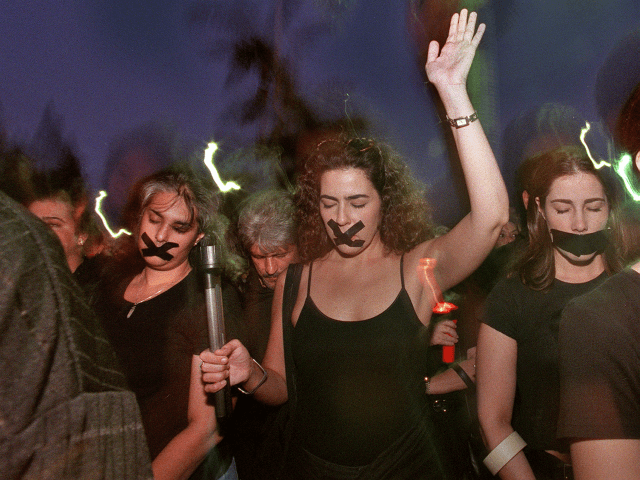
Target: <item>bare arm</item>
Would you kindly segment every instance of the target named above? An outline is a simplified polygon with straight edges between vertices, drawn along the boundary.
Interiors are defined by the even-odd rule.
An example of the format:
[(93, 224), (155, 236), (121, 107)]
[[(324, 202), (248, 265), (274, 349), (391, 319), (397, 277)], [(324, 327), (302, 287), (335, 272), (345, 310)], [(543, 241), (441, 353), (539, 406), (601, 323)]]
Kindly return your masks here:
[[(482, 128), (480, 119), (464, 127), (452, 129), (470, 199), (471, 211), (448, 233), (418, 248), (415, 262), (422, 257), (437, 258), (436, 274), (439, 284), (443, 291), (458, 283), (475, 270), (493, 248), (502, 227), (508, 220), (508, 199), (505, 186), (494, 155)], [(438, 42), (432, 41), (429, 47), (426, 69), (429, 80), (435, 85), (449, 118), (469, 117), (474, 110), (466, 89), (466, 80), (475, 52), (486, 27), (482, 23), (475, 34), (476, 14), (472, 13), (467, 17), (467, 10), (462, 10), (460, 14), (452, 16), (448, 39), (440, 51)]]
[[(479, 332), (476, 363), (477, 367), (477, 391), (478, 415), (482, 433), (487, 448), (490, 452), (514, 431), (511, 424), (516, 385), (517, 344), (515, 340), (490, 327), (485, 324), (481, 324)], [(505, 480), (510, 479), (536, 480), (524, 454), (521, 450), (499, 472), (499, 477)]]
[[(451, 368), (449, 368), (432, 377), (429, 384), (429, 394), (442, 394), (462, 390), (467, 388), (467, 386), (456, 371)], [(472, 355), (468, 355), (467, 359), (460, 362), (459, 365), (467, 374), (472, 381), (475, 381), (475, 353)], [(469, 350), (475, 351), (475, 347)]]
[(599, 480), (605, 478), (609, 480), (631, 480), (640, 478), (640, 439), (603, 439), (593, 440), (575, 440), (570, 446), (575, 480)]
[(221, 439), (217, 431), (217, 425), (214, 406), (209, 403), (201, 381), (200, 362), (199, 356), (192, 356), (191, 379), (189, 392), (188, 415), (188, 426), (175, 437), (168, 444), (152, 462), (153, 475), (156, 480), (169, 479), (187, 479), (205, 458), (207, 454)]
[[(277, 281), (272, 306), (272, 321), (269, 339), (263, 363), (263, 367), (268, 371), (269, 376), (266, 383), (256, 391), (255, 396), (258, 400), (271, 405), (279, 405), (287, 401), (288, 397), (286, 379), (283, 336), (282, 315), (282, 306), (284, 287), (284, 283), (286, 275), (280, 275)], [(249, 382), (247, 382), (245, 388), (251, 389), (253, 384), (257, 384), (255, 370)], [(257, 381), (262, 378), (261, 371)]]

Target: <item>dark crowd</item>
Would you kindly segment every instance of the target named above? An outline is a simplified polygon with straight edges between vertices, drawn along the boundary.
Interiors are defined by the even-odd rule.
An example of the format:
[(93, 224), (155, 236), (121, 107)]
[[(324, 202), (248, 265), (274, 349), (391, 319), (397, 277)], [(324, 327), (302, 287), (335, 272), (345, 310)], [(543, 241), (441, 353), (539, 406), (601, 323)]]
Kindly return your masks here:
[(273, 186), (222, 191), (206, 171), (181, 161), (168, 165), (125, 154), (107, 166), (105, 213), (96, 210), (96, 195), (84, 184), (82, 162), (71, 148), (62, 148), (52, 165), (43, 166), (36, 152), (1, 141), (0, 164), (0, 476), (4, 479), (202, 479), (243, 480), (452, 479), (640, 479), (640, 217), (633, 186), (640, 185), (640, 84), (621, 95), (626, 99), (605, 119), (611, 144), (629, 168), (605, 168), (580, 141), (581, 119), (571, 108), (549, 102), (525, 113), (506, 129), (502, 150), (520, 165), (516, 172), (501, 172), (466, 88), (469, 71), (486, 27), (464, 9), (452, 16), (445, 44), (430, 43), (425, 68), (466, 186), (470, 210), (455, 226), (435, 225), (424, 187), (390, 146), (340, 122), (310, 130), (297, 146), (292, 168), (276, 172)]

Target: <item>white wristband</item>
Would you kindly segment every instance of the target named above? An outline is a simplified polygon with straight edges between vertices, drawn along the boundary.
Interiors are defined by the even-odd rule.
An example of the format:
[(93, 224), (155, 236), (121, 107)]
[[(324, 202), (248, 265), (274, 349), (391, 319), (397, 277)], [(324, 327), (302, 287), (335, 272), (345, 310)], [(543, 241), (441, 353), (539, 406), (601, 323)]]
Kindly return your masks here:
[(489, 453), (483, 462), (492, 475), (496, 475), (504, 466), (508, 462), (528, 444), (524, 441), (516, 431), (514, 431)]

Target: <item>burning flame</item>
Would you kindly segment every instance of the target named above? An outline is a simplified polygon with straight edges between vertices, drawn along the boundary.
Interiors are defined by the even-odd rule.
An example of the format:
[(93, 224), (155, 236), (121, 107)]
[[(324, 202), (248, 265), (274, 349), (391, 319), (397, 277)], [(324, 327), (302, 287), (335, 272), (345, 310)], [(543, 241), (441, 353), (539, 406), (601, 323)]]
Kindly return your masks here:
[(105, 216), (104, 215), (101, 210), (101, 205), (102, 201), (107, 195), (106, 191), (100, 191), (99, 195), (96, 199), (95, 204), (95, 211), (101, 220), (105, 228), (112, 237), (113, 238), (117, 238), (123, 234), (132, 235), (132, 233), (124, 229), (120, 229), (117, 233), (114, 233), (109, 226)]
[(216, 168), (213, 164), (213, 157), (218, 148), (217, 144), (215, 142), (211, 142), (205, 150), (204, 155), (204, 164), (206, 165), (210, 172), (214, 181), (218, 187), (221, 192), (226, 192), (232, 190), (239, 190), (241, 187), (237, 184), (231, 181), (224, 183), (221, 179), (219, 174)]
[(452, 303), (444, 301), (444, 298), (442, 292), (435, 279), (434, 270), (437, 263), (436, 259), (432, 258), (423, 258), (419, 260), (418, 270), (418, 274), (424, 287), (430, 289), (436, 302), (432, 311), (437, 314), (445, 314), (458, 308), (457, 306)]

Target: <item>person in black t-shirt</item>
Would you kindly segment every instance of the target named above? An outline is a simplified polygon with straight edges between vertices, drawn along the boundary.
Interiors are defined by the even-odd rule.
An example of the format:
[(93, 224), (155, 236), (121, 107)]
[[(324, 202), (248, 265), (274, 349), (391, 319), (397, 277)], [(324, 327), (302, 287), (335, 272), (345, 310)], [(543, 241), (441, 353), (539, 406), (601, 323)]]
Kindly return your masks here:
[[(560, 353), (561, 397), (558, 435), (569, 440), (576, 478), (580, 480), (592, 480), (604, 478), (617, 480), (640, 478), (640, 261), (626, 270), (614, 276), (593, 292), (570, 304), (563, 315), (560, 331)], [(616, 141), (632, 158), (636, 176), (640, 179), (640, 83), (623, 106), (616, 128)], [(635, 244), (632, 249), (637, 249), (638, 237), (628, 236)]]
[[(621, 268), (618, 245), (619, 230), (611, 213), (616, 207), (616, 201), (599, 171), (595, 167), (584, 149), (575, 147), (558, 149), (534, 158), (537, 165), (529, 182), (527, 217), (529, 243), (511, 276), (498, 283), (487, 299), (483, 323), (480, 328), (477, 348), (478, 414), (486, 445), (490, 453), (485, 462), (491, 471), (504, 479), (546, 479), (565, 472), (570, 464), (567, 445), (555, 440), (559, 398), (558, 351), (558, 331), (561, 311), (568, 301), (596, 287), (607, 275)], [(611, 227), (612, 235), (605, 235), (606, 228)]]

